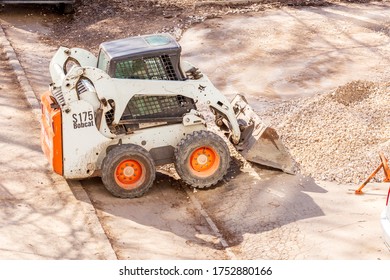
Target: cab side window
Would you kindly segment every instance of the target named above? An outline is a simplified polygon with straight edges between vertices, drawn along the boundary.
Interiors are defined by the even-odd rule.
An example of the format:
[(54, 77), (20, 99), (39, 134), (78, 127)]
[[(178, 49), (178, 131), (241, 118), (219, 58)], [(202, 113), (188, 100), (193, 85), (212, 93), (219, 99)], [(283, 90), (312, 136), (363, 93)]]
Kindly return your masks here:
[(160, 57), (152, 57), (139, 59), (127, 60), (120, 61), (116, 63), (115, 74), (115, 78), (130, 79), (144, 79), (167, 80), (176, 80), (178, 79), (168, 55), (164, 55)]

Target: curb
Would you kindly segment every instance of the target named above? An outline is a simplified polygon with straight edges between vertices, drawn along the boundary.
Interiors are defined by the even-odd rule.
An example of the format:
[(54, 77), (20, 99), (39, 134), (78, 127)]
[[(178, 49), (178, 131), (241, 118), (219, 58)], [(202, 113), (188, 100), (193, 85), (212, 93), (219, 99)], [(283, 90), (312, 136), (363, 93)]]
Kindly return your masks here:
[[(68, 187), (70, 191), (74, 194), (76, 198), (84, 209), (84, 213), (86, 213), (90, 230), (97, 236), (105, 236), (107, 243), (107, 250), (101, 253), (104, 259), (112, 260), (116, 260), (118, 259), (112, 247), (112, 245), (103, 228), (97, 216), (96, 209), (94, 208), (91, 200), (79, 181), (72, 180), (72, 181), (65, 180), (62, 176), (56, 176), (53, 174), (49, 176), (55, 181), (59, 181)], [(16, 77), (37, 121), (40, 123), (41, 107), (38, 97), (33, 90), (28, 80), (25, 72), (12, 46), (6, 36), (0, 20), (0, 44), (3, 48), (7, 59), (13, 70)]]
[(31, 107), (33, 112), (35, 116), (39, 119), (40, 111), (40, 106), (39, 99), (34, 92), (27, 78), (24, 70), (20, 63), (14, 50), (7, 38), (4, 31), (2, 26), (0, 24), (0, 45), (2, 45), (7, 58), (25, 95), (27, 101)]

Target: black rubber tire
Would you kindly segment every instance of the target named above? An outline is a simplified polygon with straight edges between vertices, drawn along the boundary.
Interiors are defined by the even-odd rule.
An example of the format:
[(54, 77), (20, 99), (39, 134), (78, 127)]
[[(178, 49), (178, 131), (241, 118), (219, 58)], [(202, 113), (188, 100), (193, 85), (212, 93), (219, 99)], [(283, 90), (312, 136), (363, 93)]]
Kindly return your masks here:
[[(156, 173), (154, 161), (148, 151), (139, 146), (131, 144), (117, 145), (108, 152), (102, 164), (102, 181), (108, 191), (114, 196), (122, 198), (135, 198), (141, 196), (151, 188), (155, 179)], [(139, 181), (135, 181), (135, 183), (124, 186), (124, 182), (122, 186), (120, 180), (116, 172), (120, 172), (120, 166), (123, 166), (124, 162), (136, 162), (141, 169)], [(124, 171), (120, 174), (128, 180), (138, 170), (135, 168), (131, 167), (132, 175), (123, 175)]]
[[(230, 164), (230, 153), (227, 145), (221, 137), (209, 131), (201, 130), (203, 131), (196, 131), (188, 135), (180, 141), (175, 150), (175, 167), (178, 174), (184, 182), (196, 188), (206, 188), (214, 185), (223, 178), (226, 174)], [(211, 167), (202, 174), (204, 172), (195, 170), (194, 163), (195, 152), (205, 148), (211, 150), (220, 158), (214, 162)], [(201, 163), (204, 167), (207, 164)], [(203, 157), (209, 159), (211, 158)]]

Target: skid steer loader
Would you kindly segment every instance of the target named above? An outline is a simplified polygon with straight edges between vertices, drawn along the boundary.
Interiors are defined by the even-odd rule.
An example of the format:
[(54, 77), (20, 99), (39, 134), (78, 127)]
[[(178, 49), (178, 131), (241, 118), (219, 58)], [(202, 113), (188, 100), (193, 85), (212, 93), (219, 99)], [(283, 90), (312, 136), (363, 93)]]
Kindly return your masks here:
[(231, 103), (216, 89), (207, 77), (191, 64), (180, 60), (181, 48), (174, 38), (167, 34), (155, 34), (126, 38), (100, 44), (98, 58), (85, 49), (60, 47), (50, 62), (50, 71), (52, 82), (48, 91), (42, 95), (41, 145), (54, 171), (68, 179), (79, 179), (100, 175), (107, 190), (115, 196), (126, 198), (140, 197), (151, 187), (155, 178), (155, 167), (173, 162), (177, 172), (183, 181), (194, 187), (203, 188), (214, 185), (226, 174), (230, 161), (230, 153), (225, 140), (208, 129), (207, 124), (199, 107), (208, 108), (214, 115), (216, 123), (240, 153), (251, 161), (283, 170), (289, 173), (294, 173), (294, 163), (284, 148), (276, 132), (261, 122), (242, 96), (237, 95)]

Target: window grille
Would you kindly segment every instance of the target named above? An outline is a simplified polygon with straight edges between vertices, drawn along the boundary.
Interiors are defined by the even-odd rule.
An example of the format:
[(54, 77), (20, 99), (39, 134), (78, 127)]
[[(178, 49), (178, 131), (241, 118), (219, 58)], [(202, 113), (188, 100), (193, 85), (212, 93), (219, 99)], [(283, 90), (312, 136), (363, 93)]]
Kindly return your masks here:
[(117, 78), (132, 79), (145, 79), (168, 80), (177, 80), (177, 76), (175, 72), (174, 68), (168, 55), (163, 55), (160, 57), (155, 57), (140, 59), (130, 60), (118, 62), (116, 65), (115, 76)]
[(193, 100), (189, 98), (180, 95), (176, 96), (149, 96), (135, 95), (129, 102), (127, 108), (123, 117), (127, 119), (148, 118), (159, 118), (164, 119), (164, 117), (182, 117), (186, 113), (188, 113), (191, 109), (195, 109), (195, 106)]

